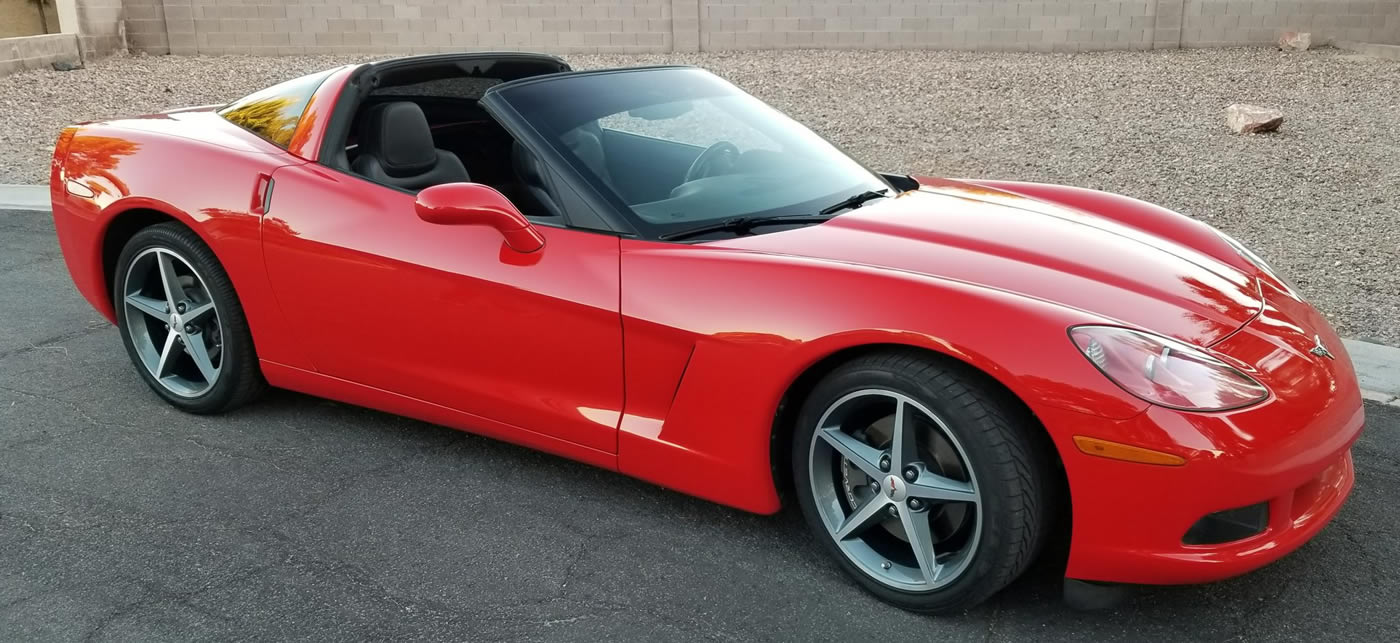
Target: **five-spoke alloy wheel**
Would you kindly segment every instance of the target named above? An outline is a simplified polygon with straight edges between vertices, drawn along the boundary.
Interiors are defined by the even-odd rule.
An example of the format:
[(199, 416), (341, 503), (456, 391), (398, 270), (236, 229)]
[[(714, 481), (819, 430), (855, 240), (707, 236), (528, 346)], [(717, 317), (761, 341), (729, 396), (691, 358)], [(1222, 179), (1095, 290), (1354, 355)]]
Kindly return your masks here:
[(980, 538), (979, 494), (960, 445), (935, 414), (907, 395), (883, 389), (867, 389), (848, 394), (830, 405), (819, 424), (810, 448), (812, 492), (825, 526), (843, 553), (864, 571), (891, 587), (912, 591), (926, 591), (954, 581), (968, 566)]
[(190, 398), (204, 394), (218, 382), (222, 361), (222, 333), (217, 307), (213, 302), (203, 279), (186, 258), (169, 248), (154, 247), (141, 251), (128, 265), (122, 301), (126, 307), (127, 331), (142, 364), (161, 386), (174, 395)]
[(225, 411), (246, 402), (262, 390), (263, 386), (246, 321), (227, 275), (211, 251), (192, 231), (176, 223), (149, 226), (132, 237), (118, 259), (113, 291), (116, 314), (129, 355), (152, 389), (172, 404), (189, 412), (206, 413)]
[(910, 610), (938, 613), (954, 611), (980, 602), (1010, 582), (1029, 565), (1044, 538), (1052, 477), (1042, 449), (1050, 448), (1023, 407), (984, 376), (964, 366), (911, 351), (874, 353), (836, 368), (810, 391), (798, 416), (792, 448), (795, 487), (808, 524), (854, 578), (883, 599)]

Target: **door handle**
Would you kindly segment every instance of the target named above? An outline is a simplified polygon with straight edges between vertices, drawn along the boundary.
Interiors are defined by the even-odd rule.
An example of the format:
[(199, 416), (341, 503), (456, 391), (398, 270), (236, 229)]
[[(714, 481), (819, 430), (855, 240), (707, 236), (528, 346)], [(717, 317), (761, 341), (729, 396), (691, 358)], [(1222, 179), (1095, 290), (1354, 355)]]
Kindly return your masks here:
[(255, 185), (250, 205), (250, 213), (257, 215), (264, 215), (269, 211), (274, 181), (269, 173), (259, 173)]

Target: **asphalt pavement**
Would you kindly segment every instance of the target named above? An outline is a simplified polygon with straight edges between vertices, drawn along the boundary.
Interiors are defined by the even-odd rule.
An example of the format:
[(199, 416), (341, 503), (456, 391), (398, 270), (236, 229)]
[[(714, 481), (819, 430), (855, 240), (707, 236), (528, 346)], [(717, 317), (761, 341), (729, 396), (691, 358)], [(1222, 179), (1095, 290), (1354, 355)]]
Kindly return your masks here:
[(1143, 589), (1117, 610), (1072, 612), (1059, 601), (1059, 571), (1049, 559), (984, 606), (959, 617), (930, 618), (898, 611), (860, 592), (822, 553), (793, 511), (765, 518), (706, 503), (609, 472), (441, 427), (282, 391), (230, 416), (198, 417), (179, 413), (158, 400), (134, 373), (114, 329), (84, 302), (70, 283), (47, 214), (0, 211), (0, 640), (533, 640), (1082, 640), (1087, 641), (1396, 640), (1400, 632), (1400, 407), (1368, 404), (1368, 429), (1356, 447), (1357, 489), (1334, 523), (1298, 552), (1255, 574), (1207, 586)]

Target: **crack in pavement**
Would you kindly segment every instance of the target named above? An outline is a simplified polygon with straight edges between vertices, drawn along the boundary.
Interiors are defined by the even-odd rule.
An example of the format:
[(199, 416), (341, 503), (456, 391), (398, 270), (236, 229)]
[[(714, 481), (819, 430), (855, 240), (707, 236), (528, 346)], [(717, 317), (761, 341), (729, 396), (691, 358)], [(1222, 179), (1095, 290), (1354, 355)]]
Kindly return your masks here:
[[(77, 416), (90, 425), (61, 432), (54, 432), (11, 443), (0, 445), (0, 449), (6, 450), (54, 440), (63, 437), (71, 436), (93, 428), (113, 428), (130, 429), (145, 434), (180, 440), (197, 446), (206, 451), (226, 457), (251, 461), (269, 466), (280, 472), (308, 478), (308, 473), (297, 470), (289, 470), (273, 459), (266, 457), (255, 449), (250, 452), (223, 445), (210, 444), (200, 440), (198, 435), (191, 435), (178, 429), (172, 430), (161, 427), (143, 426), (97, 419), (85, 410), (81, 403), (0, 385), (0, 390), (26, 397), (61, 404), (73, 410)], [(431, 450), (457, 444), (464, 436), (450, 435), (451, 439), (428, 446), (409, 455), (359, 472), (348, 474), (345, 479), (358, 475), (372, 474), (384, 468), (406, 463), (414, 458), (424, 457)]]
[(62, 260), (62, 255), (58, 252), (52, 252), (50, 253), (42, 253), (35, 257), (26, 261), (6, 266), (0, 267), (0, 275), (4, 275), (13, 272), (32, 267), (42, 263), (54, 263)]
[(1384, 568), (1375, 558), (1373, 553), (1369, 551), (1366, 545), (1366, 541), (1354, 533), (1354, 528), (1345, 518), (1337, 517), (1327, 526), (1334, 527), (1354, 548), (1356, 553), (1366, 564), (1366, 568), (1373, 581), (1376, 580), (1377, 574)]
[[(91, 513), (109, 511), (147, 520), (148, 528), (155, 529), (173, 526), (197, 525), (206, 527), (213, 526), (227, 531), (249, 535), (254, 527), (224, 519), (222, 514), (162, 521), (156, 520), (146, 507), (129, 504), (69, 488), (55, 486), (47, 483), (9, 477), (0, 472), (0, 481), (35, 492), (41, 493), (49, 499), (50, 503), (67, 510), (67, 507), (59, 502), (59, 498), (76, 500), (80, 506), (73, 510)], [(33, 512), (25, 514), (16, 511), (13, 515), (30, 515), (40, 518), (50, 518), (48, 514)], [(71, 529), (107, 529), (101, 525), (72, 526)], [(40, 525), (46, 528), (40, 535), (46, 535), (47, 527), (42, 521)]]
[(0, 351), (0, 360), (4, 360), (15, 356), (46, 349), (62, 348), (66, 354), (67, 348), (54, 345), (109, 329), (116, 329), (113, 325), (105, 320), (88, 322), (88, 326), (79, 330), (70, 331), (44, 339), (37, 343), (29, 342), (27, 346), (11, 349), (4, 351)]
[(108, 627), (122, 617), (146, 607), (154, 607), (163, 601), (178, 604), (202, 615), (226, 622), (232, 622), (229, 618), (220, 614), (212, 613), (190, 602), (191, 599), (211, 590), (227, 585), (251, 576), (261, 569), (253, 567), (205, 584), (198, 588), (184, 592), (175, 592), (160, 586), (153, 582), (122, 575), (115, 578), (128, 581), (141, 587), (143, 592), (130, 601), (123, 603), (100, 619), (83, 638), (84, 642), (92, 641)]
[[(65, 400), (47, 395), (35, 393), (0, 385), (0, 390), (31, 398), (42, 400), (59, 404), (69, 407), (82, 419), (94, 427), (101, 428), (121, 428), (141, 430), (145, 431), (146, 427), (97, 419), (88, 414), (78, 402)], [(3, 447), (7, 449), (39, 440), (45, 440), (62, 435), (70, 435), (76, 431), (69, 431), (59, 434), (53, 434), (9, 444)]]
[(268, 465), (280, 472), (305, 477), (301, 471), (288, 471), (272, 460), (247, 454), (227, 447), (206, 444), (191, 436), (185, 436), (180, 439), (186, 442), (197, 446), (206, 451), (234, 459), (241, 459)]
[(0, 605), (0, 613), (22, 605), (32, 600), (60, 592), (62, 588), (41, 591), (25, 596), (19, 598)]

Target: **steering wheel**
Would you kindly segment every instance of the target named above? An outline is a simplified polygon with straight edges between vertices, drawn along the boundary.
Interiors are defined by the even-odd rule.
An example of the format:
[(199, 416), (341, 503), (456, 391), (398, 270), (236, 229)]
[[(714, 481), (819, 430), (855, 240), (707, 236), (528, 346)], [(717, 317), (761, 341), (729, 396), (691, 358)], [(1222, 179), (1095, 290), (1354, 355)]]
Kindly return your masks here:
[(683, 183), (718, 175), (723, 174), (732, 169), (740, 154), (740, 150), (734, 144), (727, 141), (720, 141), (711, 145), (698, 156), (685, 174)]

